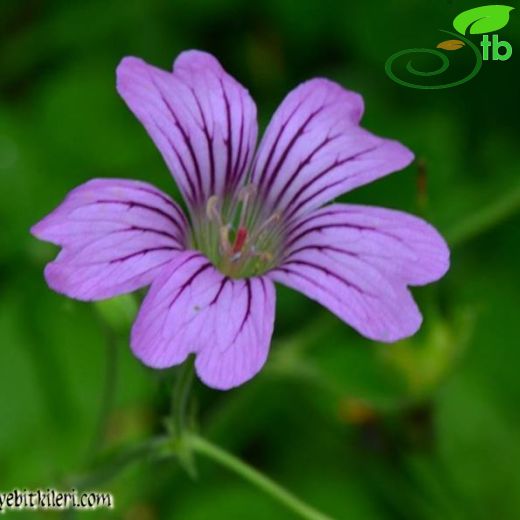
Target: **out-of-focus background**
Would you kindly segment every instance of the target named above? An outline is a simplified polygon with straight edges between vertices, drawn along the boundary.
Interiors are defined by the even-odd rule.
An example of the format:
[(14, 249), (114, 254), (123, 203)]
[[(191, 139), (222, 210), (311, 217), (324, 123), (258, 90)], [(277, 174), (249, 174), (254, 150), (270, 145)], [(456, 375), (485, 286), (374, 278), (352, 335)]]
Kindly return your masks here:
[[(306, 297), (281, 288), (278, 293), (277, 324), (270, 359), (264, 371), (249, 384), (224, 394), (195, 384), (200, 432), (254, 465), (336, 519), (520, 519), (520, 349), (519, 334), (520, 190), (518, 53), (520, 49), (519, 13), (512, 11), (510, 24), (498, 33), (513, 46), (513, 57), (507, 62), (485, 62), (479, 75), (461, 87), (439, 91), (410, 90), (390, 81), (383, 68), (389, 55), (409, 47), (435, 47), (458, 13), (476, 5), (469, 2), (410, 2), (406, 0), (361, 2), (273, 0), (258, 3), (233, 0), (177, 2), (162, 0), (2, 0), (0, 7), (0, 489), (57, 487), (63, 489), (77, 476), (91, 472), (102, 461), (163, 430), (162, 419), (167, 410), (175, 372), (156, 373), (141, 366), (128, 349), (128, 335), (136, 300), (127, 298), (101, 305), (71, 301), (48, 290), (41, 271), (57, 250), (29, 236), (29, 227), (56, 206), (70, 189), (93, 177), (122, 177), (146, 180), (173, 194), (177, 193), (160, 155), (115, 91), (114, 69), (124, 55), (136, 55), (166, 69), (183, 49), (198, 48), (213, 52), (232, 75), (249, 88), (258, 105), (262, 129), (287, 91), (311, 76), (325, 76), (363, 94), (367, 106), (363, 125), (376, 133), (400, 140), (416, 153), (417, 161), (405, 170), (345, 196), (344, 200), (402, 209), (426, 217), (447, 237), (453, 253), (450, 273), (435, 286), (413, 289), (426, 318), (422, 329), (413, 339), (394, 345), (378, 345), (363, 338)], [(173, 460), (142, 461), (113, 474), (95, 474), (89, 488), (114, 492), (117, 507), (111, 517), (127, 519), (286, 519), (294, 517), (258, 490), (210, 462), (199, 459), (197, 480), (191, 480)], [(92, 518), (110, 516), (103, 510)]]

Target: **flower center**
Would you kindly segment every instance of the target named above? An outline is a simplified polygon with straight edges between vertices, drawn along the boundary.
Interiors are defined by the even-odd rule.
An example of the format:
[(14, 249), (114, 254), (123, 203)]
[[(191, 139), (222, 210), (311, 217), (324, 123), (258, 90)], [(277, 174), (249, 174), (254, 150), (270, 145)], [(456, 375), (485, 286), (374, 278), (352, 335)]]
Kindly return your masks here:
[(224, 274), (233, 278), (240, 278), (260, 275), (275, 266), (279, 257), (282, 230), (280, 224), (280, 213), (266, 215), (256, 194), (255, 186), (251, 184), (244, 187), (237, 196), (229, 200), (221, 199), (215, 195), (208, 199), (205, 214), (197, 215), (194, 219), (191, 240), (192, 246), (204, 253), (213, 264)]

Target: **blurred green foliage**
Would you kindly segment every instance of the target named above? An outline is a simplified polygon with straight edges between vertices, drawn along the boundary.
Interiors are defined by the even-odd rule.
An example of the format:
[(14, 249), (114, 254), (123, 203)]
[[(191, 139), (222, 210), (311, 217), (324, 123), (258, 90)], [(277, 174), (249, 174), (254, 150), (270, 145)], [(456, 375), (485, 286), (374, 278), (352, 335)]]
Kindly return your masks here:
[[(136, 55), (166, 69), (181, 50), (198, 47), (214, 53), (234, 76), (249, 88), (257, 102), (262, 128), (286, 92), (305, 79), (323, 74), (363, 94), (366, 104), (365, 127), (408, 144), (419, 160), (404, 171), (347, 195), (344, 200), (397, 208), (427, 216), (452, 243), (452, 269), (436, 286), (414, 290), (426, 318), (418, 336), (397, 345), (375, 345), (302, 296), (285, 289), (278, 290), (277, 327), (267, 369), (249, 384), (225, 394), (194, 386), (202, 432), (288, 487), (323, 511), (338, 519), (520, 519), (520, 352), (516, 327), (520, 305), (519, 263), (520, 189), (518, 79), (519, 21), (516, 10), (501, 33), (513, 46), (513, 58), (507, 62), (488, 62), (474, 81), (447, 91), (411, 91), (391, 82), (383, 72), (387, 56), (404, 48), (436, 45), (439, 28), (450, 28), (454, 15), (475, 5), (469, 2), (418, 3), (403, 0), (363, 2), (272, 0), (256, 3), (233, 0), (178, 2), (163, 0), (1, 0), (0, 15), (0, 489), (64, 487), (70, 479), (162, 429), (162, 417), (166, 413), (175, 372), (156, 373), (141, 366), (128, 349), (129, 324), (136, 305), (131, 298), (98, 306), (69, 300), (47, 289), (41, 271), (57, 250), (30, 237), (28, 228), (57, 204), (71, 188), (93, 177), (126, 177), (149, 181), (174, 195), (178, 194), (156, 149), (114, 91), (114, 69), (124, 55)], [(153, 462), (142, 460), (114, 476), (91, 485), (115, 493), (114, 518), (137, 519), (179, 518), (184, 520), (292, 518), (279, 505), (215, 465), (200, 460), (197, 481), (190, 480), (172, 460)], [(427, 197), (416, 192), (418, 170), (427, 177)], [(113, 386), (114, 393), (108, 406), (102, 395)]]

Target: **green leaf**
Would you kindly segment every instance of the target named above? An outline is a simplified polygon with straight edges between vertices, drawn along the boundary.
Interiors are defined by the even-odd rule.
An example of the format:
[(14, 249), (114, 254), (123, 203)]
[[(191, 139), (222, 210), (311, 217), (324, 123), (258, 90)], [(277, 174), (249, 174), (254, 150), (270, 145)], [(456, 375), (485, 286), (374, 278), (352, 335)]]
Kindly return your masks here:
[(506, 26), (509, 21), (509, 12), (515, 8), (510, 6), (500, 5), (489, 5), (475, 8), (462, 12), (454, 19), (453, 26), (460, 33), (465, 35), (469, 28), (469, 34), (482, 34), (496, 31)]

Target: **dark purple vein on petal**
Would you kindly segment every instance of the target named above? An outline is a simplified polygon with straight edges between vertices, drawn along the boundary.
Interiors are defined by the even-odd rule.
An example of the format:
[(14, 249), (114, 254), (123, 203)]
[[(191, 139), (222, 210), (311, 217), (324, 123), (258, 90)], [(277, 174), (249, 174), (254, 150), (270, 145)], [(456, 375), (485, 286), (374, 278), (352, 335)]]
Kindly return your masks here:
[(328, 136), (319, 144), (315, 147), (308, 156), (300, 162), (294, 172), (290, 176), (286, 182), (284, 186), (279, 189), (277, 197), (273, 203), (273, 208), (276, 208), (287, 189), (293, 184), (297, 177), (304, 167), (308, 165), (317, 153), (321, 151), (329, 144), (342, 135), (337, 133), (335, 136)]
[[(413, 251), (413, 249), (409, 247), (408, 243), (399, 236), (379, 227), (370, 226), (351, 223), (337, 222), (325, 222), (327, 223), (318, 224), (303, 230), (294, 236), (290, 236), (293, 230), (294, 232), (294, 228), (286, 235), (291, 238), (284, 245), (286, 249), (288, 249), (301, 239), (313, 233), (320, 233), (327, 229), (336, 228), (346, 228), (362, 232), (366, 231), (385, 236), (400, 243), (408, 249)], [(296, 228), (300, 228), (312, 220), (328, 215), (340, 216), (343, 214), (348, 214), (347, 212), (337, 211), (329, 211), (308, 218), (302, 222), (297, 224)]]
[(308, 244), (295, 249), (290, 251), (285, 257), (284, 261), (287, 261), (299, 254), (299, 253), (310, 250), (316, 250), (320, 252), (330, 251), (342, 254), (353, 257), (359, 259), (364, 256), (346, 249), (335, 246), (320, 244)]
[[(267, 159), (260, 173), (260, 179), (255, 179), (255, 182), (259, 188), (264, 182), (264, 178), (280, 142), (280, 139), (287, 126), (303, 103), (305, 101), (303, 100), (298, 102), (293, 110), (290, 114), (288, 118), (281, 124), (273, 144), (270, 149)], [(258, 154), (253, 167), (254, 172), (259, 164), (257, 163), (259, 155)]]
[(148, 228), (137, 226), (132, 225), (121, 229), (117, 229), (109, 232), (98, 237), (87, 245), (86, 247), (96, 242), (104, 239), (109, 236), (118, 234), (123, 233), (151, 233), (163, 236), (170, 239), (175, 242), (176, 245), (182, 246), (182, 240), (178, 237), (166, 231), (160, 230), (153, 228)]
[(235, 342), (239, 335), (242, 331), (249, 318), (251, 310), (252, 300), (252, 296), (251, 283), (250, 279), (245, 279), (244, 282), (246, 286), (247, 294), (247, 301), (246, 310), (240, 326), (232, 342), (233, 343)]
[[(321, 113), (328, 105), (321, 105), (321, 106), (309, 114), (309, 115), (300, 127), (296, 131), (282, 153), (277, 163), (272, 170), (267, 176), (267, 184), (264, 189), (264, 193), (268, 193), (271, 188), (278, 173), (279, 173), (289, 154), (294, 147), (299, 138), (303, 135), (307, 127), (317, 115)], [(259, 190), (262, 186), (262, 183), (259, 184)]]
[(225, 179), (223, 185), (223, 189), (227, 191), (227, 189), (230, 185), (233, 174), (233, 168), (232, 164), (233, 154), (233, 149), (232, 145), (233, 141), (232, 136), (232, 127), (230, 103), (228, 98), (223, 84), (222, 79), (218, 79), (220, 84), (225, 108), (226, 116), (227, 134), (224, 138), (224, 142), (226, 149), (226, 174)]
[(265, 284), (264, 278), (262, 277), (258, 277), (257, 279), (261, 282), (264, 295), (264, 300), (267, 300), (267, 290)]
[[(193, 165), (195, 170), (199, 191), (198, 193), (203, 197), (204, 196), (202, 184), (202, 178), (199, 164), (194, 151), (190, 136), (186, 130), (181, 125), (173, 108), (163, 94), (152, 75), (150, 73), (150, 78), (158, 93), (163, 103), (173, 120), (174, 124), (178, 129), (182, 136), (190, 154)], [(197, 203), (201, 202), (197, 197), (195, 201)]]
[[(277, 269), (284, 269), (288, 266), (293, 265), (301, 265), (307, 267), (312, 268), (321, 272), (328, 276), (332, 277), (343, 283), (343, 284), (361, 294), (367, 295), (369, 294), (357, 285), (343, 277), (324, 267), (309, 261), (296, 259), (287, 261), (283, 266)], [(298, 275), (303, 276), (301, 273), (297, 273)]]
[(228, 281), (230, 281), (229, 277), (225, 276), (223, 279), (220, 283), (219, 289), (218, 290), (213, 299), (210, 303), (210, 306), (214, 305), (218, 300), (220, 296), (220, 295)]
[(202, 122), (201, 130), (205, 137), (207, 147), (210, 166), (210, 192), (212, 195), (215, 191), (215, 164), (213, 144), (213, 136), (210, 135), (208, 125), (199, 99), (194, 89), (190, 86), (188, 87), (191, 92), (197, 106)]
[(238, 166), (237, 173), (234, 178), (232, 188), (235, 189), (238, 185), (242, 179), (241, 177), (242, 173), (246, 170), (248, 164), (251, 158), (252, 153), (254, 149), (246, 144), (244, 147), (245, 151), (243, 158), (242, 163)]
[[(244, 143), (244, 128), (245, 124), (244, 117), (244, 108), (243, 99), (240, 95), (240, 102), (241, 106), (240, 115), (241, 119), (240, 120), (239, 139), (237, 151), (235, 160), (234, 164), (232, 168), (231, 176), (228, 184), (225, 185), (227, 189), (234, 190), (244, 168), (240, 164), (244, 150), (246, 146)], [(247, 156), (248, 153), (246, 149), (245, 155)]]
[[(290, 236), (295, 230), (299, 231), (308, 223), (315, 220), (319, 220), (323, 217), (330, 216), (341, 216), (345, 215), (349, 216), (363, 214), (358, 211), (352, 210), (353, 206), (346, 206), (339, 208), (330, 206), (326, 206), (317, 212), (311, 212), (311, 214), (301, 220), (291, 221), (285, 228), (287, 236)], [(318, 224), (321, 226), (333, 225), (340, 224), (336, 221), (332, 222), (326, 220), (325, 223)], [(364, 227), (352, 223), (352, 227)], [(348, 226), (348, 223), (342, 225)]]
[[(204, 197), (201, 172), (199, 164), (192, 144), (191, 139), (187, 131), (181, 126), (174, 113), (173, 110), (166, 100), (161, 94), (162, 99), (168, 108), (171, 114), (174, 119), (174, 124), (179, 130), (185, 142), (192, 160), (192, 163), (195, 169), (196, 176), (198, 187), (198, 193), (203, 199)], [(196, 202), (200, 202), (197, 196), (196, 198)]]
[(326, 229), (337, 228), (346, 228), (361, 231), (372, 231), (377, 232), (378, 230), (372, 227), (340, 223), (325, 223), (323, 224), (314, 226), (310, 228), (306, 229), (302, 231), (298, 234), (290, 237), (289, 241), (285, 243), (285, 248), (289, 249), (292, 245), (301, 239), (308, 236), (312, 233), (320, 233)]
[(173, 251), (174, 250), (180, 250), (180, 248), (168, 246), (160, 246), (158, 247), (147, 248), (121, 257), (119, 257), (111, 260), (107, 263), (111, 264), (123, 262), (140, 255), (145, 255), (154, 252), (163, 250), (164, 251), (169, 250)]
[[(311, 285), (326, 293), (330, 296), (334, 298), (337, 302), (343, 305), (344, 304), (337, 294), (332, 291), (327, 287), (319, 283), (314, 279), (304, 274), (294, 270), (283, 267), (278, 267), (274, 272), (278, 271), (294, 277), (300, 278), (306, 281)], [(378, 300), (377, 296), (372, 295), (367, 293), (362, 293), (368, 298), (372, 298)]]
[[(353, 258), (372, 269), (381, 272), (378, 268), (367, 259), (370, 257), (385, 258), (384, 256), (376, 254), (365, 253), (361, 254), (342, 248), (330, 245), (316, 244), (303, 246), (290, 252), (284, 259), (282, 265), (286, 265), (293, 258), (299, 253), (310, 250), (316, 250), (323, 254), (330, 252), (335, 253)], [(386, 258), (392, 259), (393, 257), (390, 256)]]
[(181, 153), (177, 149), (170, 137), (168, 133), (161, 127), (156, 120), (152, 118), (153, 121), (156, 127), (167, 141), (172, 151), (175, 155), (180, 164), (184, 174), (184, 177), (188, 183), (189, 188), (191, 193), (186, 194), (189, 203), (193, 206), (197, 202), (197, 197), (196, 190)]
[(167, 196), (162, 193), (158, 190), (152, 188), (148, 188), (141, 186), (135, 186), (128, 189), (147, 193), (155, 196), (159, 198), (178, 212), (179, 212), (180, 216), (183, 216), (176, 204)]
[(146, 210), (157, 214), (165, 218), (170, 222), (178, 229), (182, 236), (184, 236), (185, 232), (184, 228), (180, 225), (178, 221), (172, 217), (169, 213), (159, 208), (145, 204), (140, 202), (132, 201), (125, 201), (109, 199), (100, 199), (93, 202), (86, 204), (86, 206), (94, 205), (99, 204), (115, 204), (127, 206), (129, 210), (135, 207)]
[(136, 190), (154, 195), (162, 200), (171, 207), (186, 224), (188, 224), (186, 217), (182, 211), (175, 202), (174, 202), (167, 196), (163, 194), (158, 190), (151, 189), (140, 186), (130, 189), (136, 189)]
[(302, 206), (328, 189), (352, 179), (356, 176), (347, 177), (326, 185), (317, 191), (311, 194), (301, 201), (289, 213), (289, 210), (298, 200), (301, 196), (306, 191), (317, 181), (331, 171), (348, 163), (359, 159), (364, 155), (373, 151), (378, 148), (378, 144), (351, 156), (340, 160), (337, 159), (330, 165), (303, 184), (287, 206), (285, 218), (290, 219)]
[(286, 233), (289, 237), (295, 230), (299, 231), (307, 224), (312, 221), (320, 219), (321, 217), (328, 216), (336, 215), (342, 213), (342, 210), (332, 210), (322, 211), (321, 209), (319, 213), (312, 213), (308, 216), (301, 220), (293, 221), (286, 226)]
[(179, 238), (166, 231), (161, 230), (153, 228), (149, 228), (133, 225), (127, 228), (115, 232), (123, 232), (130, 231), (134, 232), (151, 233), (159, 235), (170, 238), (176, 242), (180, 242)]
[[(171, 308), (186, 289), (186, 288), (190, 286), (199, 275), (211, 267), (211, 264), (208, 262), (199, 267), (189, 278), (186, 282), (184, 282), (170, 303), (169, 308)], [(191, 259), (196, 257), (194, 256), (183, 263), (187, 263)]]

